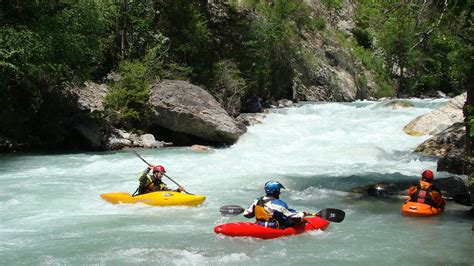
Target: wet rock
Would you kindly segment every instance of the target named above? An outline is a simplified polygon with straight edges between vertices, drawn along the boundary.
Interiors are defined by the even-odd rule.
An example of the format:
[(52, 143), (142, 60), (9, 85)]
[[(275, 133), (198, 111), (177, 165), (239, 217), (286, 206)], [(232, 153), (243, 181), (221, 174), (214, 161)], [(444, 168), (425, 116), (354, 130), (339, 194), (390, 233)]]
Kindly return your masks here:
[(130, 133), (120, 129), (112, 129), (110, 134), (105, 145), (110, 150), (118, 150), (128, 148), (160, 148), (168, 145), (166, 142), (160, 141), (155, 140), (155, 137), (151, 134), (147, 134), (139, 135), (132, 133)]
[(410, 122), (403, 128), (404, 132), (410, 135), (415, 136), (430, 135), (434, 135), (444, 130), (449, 127), (453, 124), (459, 122), (463, 122), (464, 117), (462, 109), (466, 100), (467, 93), (464, 93), (452, 99), (439, 109), (434, 110), (429, 113), (419, 116)]
[(389, 102), (385, 104), (384, 103), (384, 107), (391, 109), (395, 109), (410, 108), (414, 107), (415, 106), (411, 103), (407, 101), (399, 100), (394, 100)]
[(214, 151), (213, 149), (207, 146), (199, 145), (192, 145), (190, 148), (192, 151), (204, 153), (213, 153)]
[(1, 137), (0, 135), (0, 152), (10, 152), (14, 151), (16, 146), (16, 142), (13, 141), (7, 138)]
[(293, 101), (286, 99), (282, 99), (277, 101), (277, 107), (280, 108), (293, 107), (295, 106), (293, 102)]
[(263, 121), (266, 117), (267, 116), (263, 113), (241, 113), (241, 114), (238, 118), (238, 119), (242, 119), (247, 126), (259, 124), (263, 123)]

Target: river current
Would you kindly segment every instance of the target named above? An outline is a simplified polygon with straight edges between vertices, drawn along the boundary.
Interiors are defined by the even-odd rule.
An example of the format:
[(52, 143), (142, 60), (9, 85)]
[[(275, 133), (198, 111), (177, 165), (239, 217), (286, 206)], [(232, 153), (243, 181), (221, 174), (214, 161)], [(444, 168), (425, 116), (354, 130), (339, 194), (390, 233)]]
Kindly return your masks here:
[[(138, 184), (137, 177), (146, 165), (129, 151), (49, 154), (0, 154), (0, 265), (127, 265), (131, 264), (152, 265), (342, 265), (346, 264), (365, 265), (395, 264), (404, 265), (474, 265), (474, 235), (471, 231), (472, 221), (462, 215), (469, 208), (449, 201), (444, 214), (435, 217), (415, 218), (402, 216), (399, 211), (404, 199), (377, 199), (347, 192), (353, 187), (389, 180), (417, 180), (424, 169), (435, 170), (435, 178), (446, 177), (451, 174), (436, 171), (436, 159), (413, 153), (415, 147), (428, 138), (407, 136), (402, 130), (403, 126), (416, 117), (444, 104), (446, 100), (425, 100), (413, 99), (414, 108), (392, 109), (384, 107), (385, 102), (364, 101), (351, 103), (306, 103), (297, 107), (271, 110), (261, 124), (253, 125), (231, 148), (215, 149), (213, 153), (198, 153), (186, 147), (137, 150), (148, 162), (165, 165), (168, 175), (192, 193), (206, 195), (206, 202), (200, 207), (154, 207), (140, 204), (132, 205), (112, 205), (100, 199), (99, 194), (109, 192), (134, 192)], [(248, 220), (241, 216), (222, 218), (219, 212), (219, 206), (234, 204), (246, 207), (257, 197), (263, 194), (263, 185), (268, 180), (278, 180), (286, 186), (280, 197), (293, 208), (299, 210), (317, 211), (324, 208), (337, 208), (346, 211), (346, 219), (341, 223), (333, 223), (324, 231), (307, 232), (301, 235), (269, 240), (217, 236), (212, 229), (219, 223)], [(170, 187), (176, 187), (171, 181), (164, 179)]]

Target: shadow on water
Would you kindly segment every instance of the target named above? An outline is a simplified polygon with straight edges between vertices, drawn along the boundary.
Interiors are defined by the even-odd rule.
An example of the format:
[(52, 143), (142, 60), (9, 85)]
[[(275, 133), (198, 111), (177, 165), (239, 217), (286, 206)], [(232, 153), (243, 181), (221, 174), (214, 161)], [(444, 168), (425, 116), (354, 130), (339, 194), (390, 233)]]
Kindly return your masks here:
[(317, 175), (313, 176), (293, 176), (291, 177), (287, 176), (281, 177), (296, 190), (304, 190), (311, 187), (347, 192), (354, 188), (368, 185), (380, 182), (403, 182), (409, 184), (416, 184), (418, 180), (418, 177), (408, 176), (398, 173), (387, 174), (373, 173), (368, 173), (361, 175), (339, 176), (321, 176)]

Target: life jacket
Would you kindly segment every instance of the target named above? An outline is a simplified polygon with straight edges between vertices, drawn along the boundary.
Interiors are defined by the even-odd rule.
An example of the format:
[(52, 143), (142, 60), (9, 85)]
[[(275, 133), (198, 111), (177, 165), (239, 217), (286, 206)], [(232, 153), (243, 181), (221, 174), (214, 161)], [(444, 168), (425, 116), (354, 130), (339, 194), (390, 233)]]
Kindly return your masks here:
[(275, 219), (274, 219), (272, 215), (265, 210), (265, 204), (271, 201), (273, 199), (268, 199), (264, 200), (263, 197), (260, 197), (257, 202), (257, 203), (254, 208), (254, 210), (256, 221), (257, 224), (263, 226), (273, 228), (279, 228), (279, 222)]
[(265, 210), (264, 205), (271, 200), (268, 199), (263, 201), (263, 197), (260, 197), (258, 200), (254, 210), (256, 220), (259, 221), (263, 222), (267, 222), (271, 220), (272, 219), (272, 215), (271, 215)]
[(146, 193), (157, 191), (167, 190), (168, 189), (165, 183), (160, 180), (156, 179), (149, 175), (146, 175), (146, 177), (148, 181), (146, 187)]
[(414, 193), (409, 201), (416, 202), (430, 205), (431, 206), (436, 206), (436, 204), (433, 200), (430, 194), (433, 189), (432, 184), (428, 182), (422, 181), (420, 181), (417, 185), (417, 189), (415, 193)]

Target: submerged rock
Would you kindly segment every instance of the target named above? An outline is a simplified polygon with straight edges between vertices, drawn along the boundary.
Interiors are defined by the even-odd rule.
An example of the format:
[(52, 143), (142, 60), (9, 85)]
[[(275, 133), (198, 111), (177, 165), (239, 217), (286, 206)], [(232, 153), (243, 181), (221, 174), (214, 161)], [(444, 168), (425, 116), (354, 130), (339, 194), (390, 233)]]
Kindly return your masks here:
[(394, 100), (389, 102), (385, 104), (384, 103), (384, 107), (391, 109), (392, 109), (411, 108), (415, 106), (411, 103), (407, 101), (398, 100)]
[(213, 149), (207, 146), (199, 145), (195, 144), (197, 145), (192, 145), (190, 148), (192, 151), (206, 153), (213, 153), (214, 151)]

